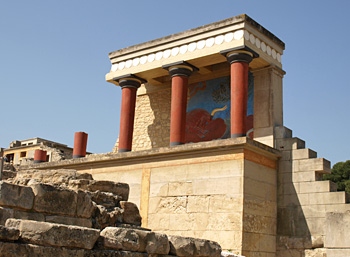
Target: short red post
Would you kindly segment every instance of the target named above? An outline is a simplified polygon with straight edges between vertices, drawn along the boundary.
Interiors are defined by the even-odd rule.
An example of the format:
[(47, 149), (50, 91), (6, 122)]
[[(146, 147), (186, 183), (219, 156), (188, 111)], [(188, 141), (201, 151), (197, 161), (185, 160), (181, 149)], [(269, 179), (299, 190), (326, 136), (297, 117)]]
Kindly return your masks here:
[(34, 152), (34, 163), (37, 163), (46, 162), (47, 151), (42, 150), (40, 149), (36, 149)]
[(74, 158), (81, 158), (86, 156), (86, 150), (87, 146), (88, 134), (84, 132), (75, 132), (74, 138), (73, 157)]

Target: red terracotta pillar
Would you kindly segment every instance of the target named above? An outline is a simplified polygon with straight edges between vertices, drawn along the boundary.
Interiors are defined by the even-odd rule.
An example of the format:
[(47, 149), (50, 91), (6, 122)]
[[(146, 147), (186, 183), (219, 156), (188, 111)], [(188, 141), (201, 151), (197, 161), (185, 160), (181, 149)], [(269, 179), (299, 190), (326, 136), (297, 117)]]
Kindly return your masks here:
[(231, 138), (246, 136), (247, 129), (246, 128), (247, 105), (248, 99), (248, 78), (249, 64), (252, 60), (254, 58), (254, 54), (252, 52), (243, 50), (235, 50), (227, 53), (226, 56), (230, 64), (231, 86)]
[(164, 66), (162, 67), (168, 70), (170, 75), (172, 79), (171, 94), (171, 109), (170, 132), (170, 146), (180, 145), (185, 143), (185, 136), (186, 116), (187, 100), (188, 80), (189, 76), (195, 71), (198, 70), (196, 67), (186, 62), (182, 61), (183, 62), (179, 62)]
[(88, 134), (84, 132), (75, 132), (74, 138), (73, 157), (74, 158), (79, 158), (84, 157), (86, 156), (87, 142), (88, 138)]
[(34, 152), (34, 163), (37, 163), (46, 162), (47, 151), (42, 150), (40, 149), (36, 149)]
[(146, 81), (136, 76), (132, 75), (128, 75), (120, 78), (116, 78), (115, 81), (120, 85), (122, 90), (121, 103), (120, 124), (119, 135), (118, 152), (126, 152), (131, 151), (132, 147), (133, 134), (136, 99), (136, 94), (137, 90), (141, 85), (141, 84), (146, 82)]

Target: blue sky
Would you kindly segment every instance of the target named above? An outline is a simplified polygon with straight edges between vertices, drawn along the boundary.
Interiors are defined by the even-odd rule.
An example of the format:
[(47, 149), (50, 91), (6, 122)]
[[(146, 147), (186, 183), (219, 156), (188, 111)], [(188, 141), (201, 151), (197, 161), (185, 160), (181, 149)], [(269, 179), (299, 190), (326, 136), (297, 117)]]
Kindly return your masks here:
[(88, 151), (102, 153), (111, 151), (118, 136), (120, 104), (120, 88), (106, 82), (104, 76), (110, 69), (108, 53), (122, 48), (214, 22), (244, 13), (248, 15), (285, 42), (286, 48), (282, 58), (283, 68), (286, 72), (284, 79), (284, 125), (293, 130), (293, 135), (306, 141), (306, 146), (318, 152), (318, 156), (329, 160), (333, 163), (350, 159), (349, 113), (350, 85), (348, 77), (350, 54), (349, 48), (350, 0), (324, 1), (263, 1), (259, 0), (173, 1), (150, 0), (104, 1), (23, 1), (3, 1), (0, 6), (0, 100), (2, 115), (0, 122), (0, 146), (7, 148), (11, 141), (37, 137), (41, 137), (73, 146), (74, 132), (83, 130), (89, 134)]

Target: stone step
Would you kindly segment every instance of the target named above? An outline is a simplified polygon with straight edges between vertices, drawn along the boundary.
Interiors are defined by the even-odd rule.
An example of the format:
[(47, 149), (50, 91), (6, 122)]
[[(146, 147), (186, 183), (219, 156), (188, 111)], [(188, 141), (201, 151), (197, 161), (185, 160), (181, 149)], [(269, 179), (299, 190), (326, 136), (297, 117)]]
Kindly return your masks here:
[(274, 130), (275, 134), (275, 138), (279, 139), (286, 138), (292, 138), (292, 130), (284, 126), (276, 126)]
[(297, 160), (293, 161), (293, 172), (299, 172), (314, 171), (318, 173), (327, 174), (331, 173), (331, 166), (330, 162), (326, 159), (322, 158), (313, 158), (309, 159), (305, 159)]
[(335, 192), (317, 193), (311, 195), (313, 196), (309, 197), (309, 204), (311, 205), (315, 205), (326, 204), (324, 205), (333, 204), (342, 204), (349, 203), (349, 194), (343, 191), (339, 192)]
[(298, 193), (315, 193), (332, 192), (336, 192), (337, 190), (337, 184), (331, 181), (327, 180), (323, 181), (314, 181), (308, 182), (294, 183)]
[(308, 148), (303, 148), (305, 149), (298, 149), (292, 150), (292, 159), (294, 160), (309, 159), (313, 158), (317, 158), (317, 152), (314, 151)]
[(294, 138), (288, 138), (276, 139), (276, 148), (281, 151), (288, 150), (300, 149), (305, 148), (305, 141), (300, 139), (296, 137), (292, 137)]
[(312, 171), (307, 171), (293, 172), (292, 175), (292, 181), (293, 183), (302, 182), (311, 182), (322, 181), (323, 179), (323, 177), (321, 173), (317, 173), (316, 171), (310, 170)]

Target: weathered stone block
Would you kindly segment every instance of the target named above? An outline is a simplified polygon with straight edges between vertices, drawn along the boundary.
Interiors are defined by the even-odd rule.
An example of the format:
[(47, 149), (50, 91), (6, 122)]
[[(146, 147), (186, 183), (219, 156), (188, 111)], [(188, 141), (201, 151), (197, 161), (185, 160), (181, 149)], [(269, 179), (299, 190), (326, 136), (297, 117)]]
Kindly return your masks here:
[[(83, 253), (88, 253), (81, 249), (69, 249), (62, 247), (49, 247), (30, 244), (19, 244), (7, 242), (0, 242), (0, 257), (20, 256), (23, 257), (37, 257), (48, 256), (71, 257), (71, 256), (78, 257), (85, 257), (90, 256), (99, 257), (99, 255), (86, 255)], [(111, 256), (106, 255), (106, 257), (114, 257), (114, 255), (109, 255)]]
[(24, 211), (14, 210), (13, 217), (11, 218), (20, 219), (30, 220), (41, 221), (45, 221), (45, 215), (41, 213), (33, 212), (28, 212)]
[(107, 227), (101, 231), (101, 235), (103, 243), (103, 245), (107, 248), (118, 250), (122, 250), (138, 252), (146, 252), (149, 254), (168, 254), (170, 249), (169, 241), (166, 235), (142, 230), (136, 230), (124, 228), (112, 227)]
[(242, 213), (240, 212), (233, 212), (231, 213), (210, 213), (209, 216), (208, 224), (207, 229), (213, 231), (219, 230), (226, 231), (232, 230), (234, 231), (238, 231), (242, 229), (243, 221)]
[(220, 257), (221, 253), (221, 246), (217, 243), (216, 242), (203, 239), (194, 239), (194, 242), (196, 249), (194, 256), (209, 257)]
[(209, 212), (221, 213), (224, 212), (230, 212), (234, 210), (238, 212), (243, 211), (243, 198), (239, 197), (231, 197), (224, 194), (225, 195), (211, 195), (209, 201)]
[(196, 195), (210, 195), (223, 194), (238, 195), (243, 193), (243, 185), (242, 178), (238, 176), (233, 176), (235, 177), (218, 178), (214, 178), (209, 180), (199, 180), (193, 181), (193, 194)]
[(347, 211), (343, 213), (337, 213), (331, 212), (326, 214), (325, 227), (325, 239), (324, 246), (327, 248), (350, 248), (350, 240), (349, 242), (350, 234), (350, 211)]
[(169, 228), (170, 220), (170, 214), (162, 213), (158, 214), (149, 214), (148, 217), (148, 227), (152, 229), (153, 230), (160, 231), (164, 231), (168, 229)]
[(113, 227), (106, 227), (101, 231), (100, 235), (102, 238), (103, 246), (108, 249), (122, 250), (140, 252), (144, 252), (146, 245), (146, 239), (147, 233), (143, 231), (138, 231), (138, 234), (136, 230), (130, 229), (121, 228)]
[(168, 185), (168, 195), (171, 196), (175, 196), (192, 195), (193, 193), (193, 191), (192, 182), (170, 182)]
[(30, 210), (33, 206), (34, 196), (32, 188), (24, 186), (16, 185), (1, 181), (0, 184), (0, 205), (3, 206), (8, 206), (17, 208), (21, 209), (25, 209)]
[(14, 213), (13, 209), (6, 208), (0, 207), (0, 225), (5, 225), (6, 221), (8, 218), (12, 218), (14, 217)]
[(61, 224), (68, 225), (85, 227), (90, 228), (92, 228), (92, 221), (89, 219), (82, 218), (78, 218), (63, 216), (46, 216), (45, 219), (46, 222)]
[(41, 212), (52, 214), (58, 214), (72, 216), (76, 215), (77, 203), (77, 193), (71, 190), (60, 188), (46, 184), (37, 184), (32, 186), (35, 196), (33, 209), (36, 211)]
[(7, 219), (5, 226), (8, 227), (12, 227), (17, 228), (20, 232), (20, 237), (23, 241), (35, 244), (61, 247), (69, 247), (87, 249), (92, 249), (96, 242), (99, 237), (100, 231), (96, 229), (86, 228), (75, 226), (70, 226), (45, 222), (41, 222), (25, 220)]
[(76, 213), (77, 217), (86, 218), (91, 218), (96, 208), (91, 199), (91, 197), (88, 193), (84, 192), (86, 191), (78, 190), (77, 195), (77, 200)]
[(20, 235), (20, 231), (18, 229), (9, 227), (1, 226), (0, 224), (0, 240), (9, 241), (13, 241), (18, 240)]
[(168, 254), (170, 250), (170, 246), (167, 235), (159, 233), (149, 232), (147, 233), (146, 242), (146, 247), (145, 249), (148, 254), (157, 254), (166, 255)]
[(69, 181), (69, 186), (72, 188), (77, 189), (81, 189), (93, 192), (97, 191), (108, 192), (112, 193), (121, 197), (124, 201), (128, 201), (129, 191), (129, 185), (125, 183), (121, 183), (117, 182), (100, 180), (86, 180), (82, 179), (80, 180), (73, 180)]
[(123, 222), (129, 224), (140, 226), (141, 226), (141, 219), (142, 219), (139, 213), (139, 210), (135, 203), (128, 202), (122, 201), (121, 200), (120, 205), (123, 210)]
[(193, 238), (176, 236), (169, 236), (170, 250), (170, 255), (172, 255), (182, 257), (193, 256), (196, 250)]
[(187, 212), (189, 213), (193, 212), (194, 213), (208, 213), (209, 209), (209, 201), (210, 197), (208, 196), (190, 196), (188, 197), (187, 208)]
[(116, 207), (118, 207), (119, 203), (119, 202), (123, 199), (119, 196), (109, 192), (95, 191), (90, 193), (91, 199), (91, 200), (95, 202), (96, 204), (101, 205), (109, 209)]
[(75, 170), (65, 169), (49, 170), (45, 170), (45, 173), (41, 170), (29, 169), (31, 170), (19, 170), (16, 175), (15, 179), (11, 179), (11, 183), (15, 184), (26, 185), (32, 185), (40, 183), (49, 184), (59, 186), (68, 186), (70, 180), (75, 179), (92, 179), (91, 174), (84, 173), (84, 174), (79, 173)]
[(177, 213), (175, 214), (182, 213), (186, 213), (187, 205), (187, 197), (185, 196), (180, 196), (176, 197), (154, 197), (150, 198), (149, 207), (149, 213)]

